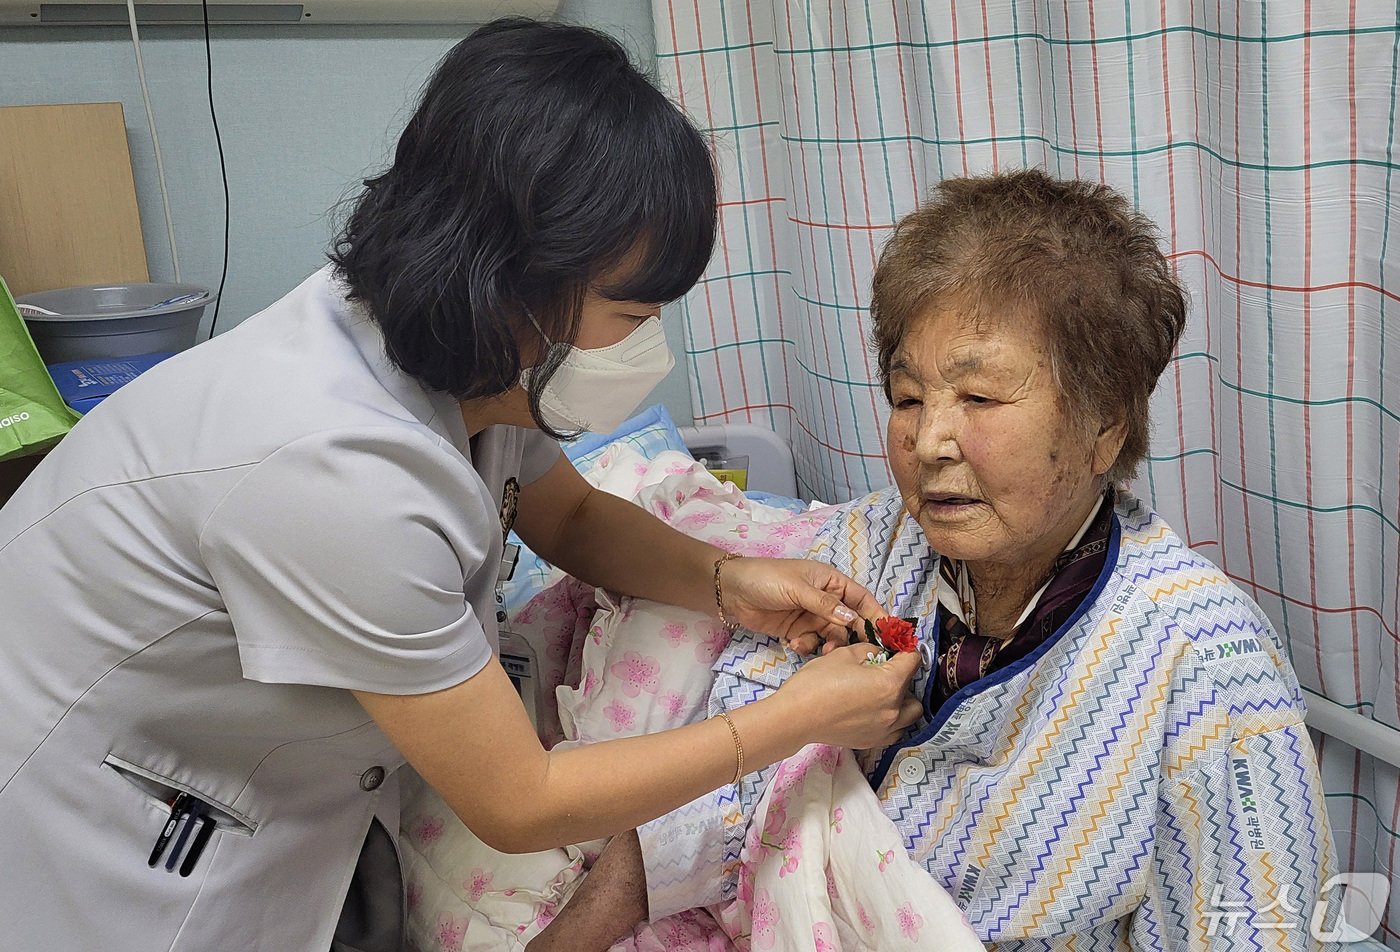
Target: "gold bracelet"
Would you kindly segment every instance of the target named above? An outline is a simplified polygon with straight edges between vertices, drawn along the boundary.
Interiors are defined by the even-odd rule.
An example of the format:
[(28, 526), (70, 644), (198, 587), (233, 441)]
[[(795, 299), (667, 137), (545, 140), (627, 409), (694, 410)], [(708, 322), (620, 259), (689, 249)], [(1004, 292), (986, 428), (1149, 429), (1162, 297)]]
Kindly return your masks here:
[(740, 736), (728, 713), (722, 711), (716, 716), (724, 721), (730, 732), (735, 747), (736, 761), (736, 769), (732, 783), (736, 786), (744, 775), (744, 752)]
[(737, 622), (731, 621), (726, 615), (724, 607), (721, 580), (721, 569), (724, 564), (732, 560), (742, 558), (740, 554), (732, 552), (728, 552), (714, 562), (714, 588), (719, 621), (732, 632), (738, 627)]

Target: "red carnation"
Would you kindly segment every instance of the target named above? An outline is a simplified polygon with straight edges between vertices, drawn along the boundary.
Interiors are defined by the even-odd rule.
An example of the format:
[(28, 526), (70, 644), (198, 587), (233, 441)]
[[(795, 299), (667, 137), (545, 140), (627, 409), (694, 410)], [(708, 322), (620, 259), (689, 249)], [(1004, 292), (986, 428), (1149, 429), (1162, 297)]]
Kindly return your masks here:
[(885, 616), (874, 623), (879, 640), (886, 649), (894, 653), (912, 652), (917, 650), (918, 641), (915, 635), (915, 625), (909, 620), (894, 616)]

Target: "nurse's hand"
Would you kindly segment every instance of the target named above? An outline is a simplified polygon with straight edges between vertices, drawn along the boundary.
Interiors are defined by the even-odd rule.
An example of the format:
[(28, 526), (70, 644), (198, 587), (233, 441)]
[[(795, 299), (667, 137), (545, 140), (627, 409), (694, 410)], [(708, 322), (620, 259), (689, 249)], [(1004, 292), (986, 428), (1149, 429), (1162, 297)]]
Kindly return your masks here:
[(922, 716), (922, 705), (908, 687), (921, 662), (917, 652), (897, 653), (882, 663), (870, 663), (874, 650), (868, 645), (856, 644), (834, 649), (802, 665), (771, 698), (789, 704), (790, 716), (803, 719), (808, 727), (808, 742), (857, 749), (884, 747), (898, 740), (905, 730)]
[(888, 614), (869, 591), (828, 564), (804, 559), (743, 558), (726, 561), (719, 570), (725, 617), (749, 629), (778, 637), (784, 645), (801, 654), (811, 654), (824, 645), (835, 647), (847, 644), (850, 638), (849, 626), (866, 619), (874, 621)]

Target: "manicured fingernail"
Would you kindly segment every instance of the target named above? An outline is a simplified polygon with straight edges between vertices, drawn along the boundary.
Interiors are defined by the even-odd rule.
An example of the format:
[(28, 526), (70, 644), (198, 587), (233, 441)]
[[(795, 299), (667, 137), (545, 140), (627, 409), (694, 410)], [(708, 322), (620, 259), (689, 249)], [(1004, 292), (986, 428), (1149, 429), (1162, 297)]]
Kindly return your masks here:
[(856, 618), (856, 613), (844, 605), (839, 605), (835, 610), (835, 614), (838, 619), (847, 624), (853, 622)]

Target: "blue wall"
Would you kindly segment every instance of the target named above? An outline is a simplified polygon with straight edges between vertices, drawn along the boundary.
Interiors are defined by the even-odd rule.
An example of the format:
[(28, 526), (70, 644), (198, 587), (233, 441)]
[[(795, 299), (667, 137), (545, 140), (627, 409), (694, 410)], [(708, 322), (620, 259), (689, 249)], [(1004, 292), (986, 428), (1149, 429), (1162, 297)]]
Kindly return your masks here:
[[(217, 329), (223, 331), (270, 303), (321, 265), (335, 222), (334, 206), (355, 191), (360, 180), (385, 162), (419, 88), (440, 56), (470, 27), (269, 27), (219, 27), (213, 30), (214, 88), (228, 171), (232, 207), (229, 273)], [(128, 31), (124, 28), (20, 27), (0, 32), (0, 105), (106, 101), (123, 102), (150, 271), (154, 280), (174, 279), (154, 156)], [(183, 279), (216, 288), (222, 256), (223, 202), (216, 147), (207, 107), (203, 31), (182, 26), (143, 29), (142, 50), (171, 201)], [(649, 0), (565, 0), (560, 17), (617, 35), (647, 69), (653, 65), (654, 45)], [(692, 409), (681, 360), (656, 393), (680, 423), (689, 423)], [(675, 350), (682, 344), (675, 313), (667, 313), (668, 335)]]

